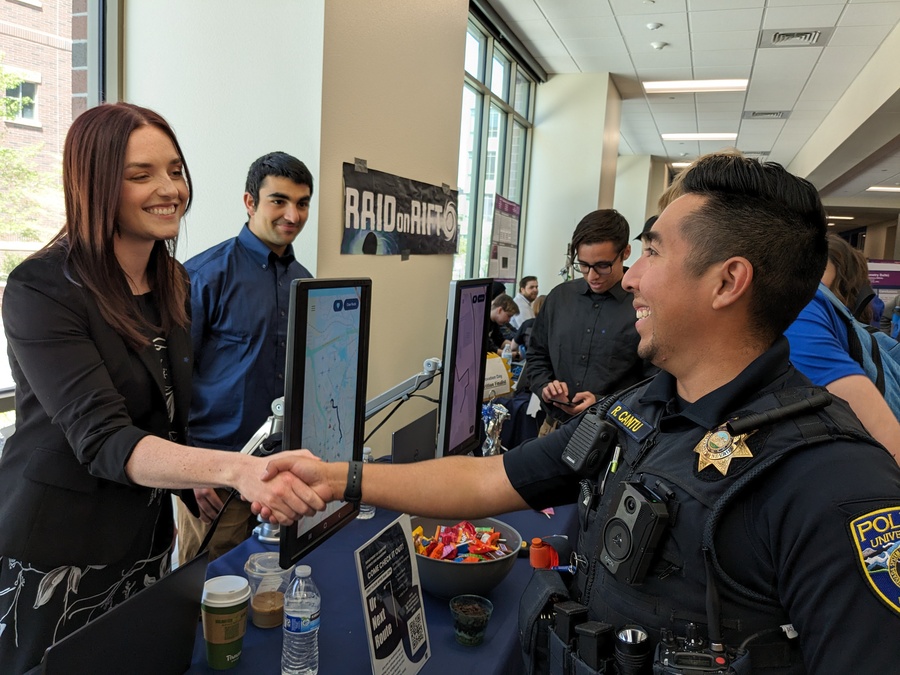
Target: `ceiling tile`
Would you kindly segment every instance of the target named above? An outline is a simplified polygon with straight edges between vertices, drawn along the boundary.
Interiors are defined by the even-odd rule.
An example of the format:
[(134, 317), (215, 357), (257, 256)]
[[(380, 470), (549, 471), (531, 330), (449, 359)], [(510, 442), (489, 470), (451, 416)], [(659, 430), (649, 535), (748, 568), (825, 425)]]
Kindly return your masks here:
[(652, 3), (637, 2), (634, 0), (608, 0), (616, 16), (626, 16), (638, 14), (645, 15), (653, 15), (676, 12), (687, 12), (687, 4), (686, 0), (656, 0)]
[(643, 67), (638, 70), (638, 76), (641, 81), (658, 81), (691, 79), (693, 76), (693, 72), (689, 65), (681, 67), (675, 68), (665, 66), (653, 67)]
[(763, 10), (758, 8), (749, 9), (731, 9), (712, 11), (693, 11), (688, 15), (691, 32), (708, 32), (731, 31), (739, 28), (757, 30), (761, 22)]
[[(650, 17), (643, 15), (618, 16), (617, 23), (622, 33), (626, 35), (639, 34), (645, 34), (654, 39), (659, 35), (662, 40), (666, 34), (677, 34), (686, 35), (688, 31), (687, 14), (683, 12), (666, 14), (658, 13)], [(647, 24), (652, 22), (663, 24), (660, 28), (653, 30), (647, 29)]]
[[(788, 7), (814, 5), (826, 5), (830, 4), (837, 5), (844, 5), (846, 0), (768, 0), (767, 5), (769, 7)], [(884, 0), (876, 0), (880, 2)]]
[(549, 22), (543, 19), (535, 19), (537, 20), (518, 21), (510, 23), (509, 26), (520, 40), (535, 42), (554, 39), (558, 41), (559, 37)]
[(851, 45), (871, 46), (876, 49), (883, 41), (893, 27), (893, 25), (870, 26), (845, 26), (841, 25), (835, 29), (828, 47)]
[(695, 67), (723, 67), (738, 66), (748, 68), (752, 66), (755, 54), (755, 50), (751, 49), (740, 49), (726, 50), (706, 51), (698, 50), (695, 44), (693, 51), (693, 63)]
[(491, 5), (501, 16), (508, 24), (511, 20), (518, 21), (534, 19), (543, 19), (544, 15), (534, 0), (491, 0)]
[(658, 51), (647, 45), (643, 48), (630, 50), (633, 63), (640, 74), (643, 69), (658, 68), (691, 67), (690, 51), (686, 47), (680, 48), (673, 45)]
[(703, 32), (694, 31), (691, 35), (691, 45), (694, 50), (718, 50), (722, 51), (734, 49), (739, 50), (749, 49), (756, 50), (759, 34), (758, 30), (742, 31), (725, 30), (727, 31)]
[(594, 0), (537, 0), (537, 3), (544, 15), (549, 18), (568, 17), (580, 17), (611, 16), (612, 12), (606, 2), (597, 2)]
[(726, 3), (721, 0), (689, 0), (688, 5), (689, 11), (695, 11), (718, 10), (727, 8), (731, 9), (754, 8), (760, 8), (765, 6), (767, 0), (728, 0)]
[(569, 55), (568, 50), (562, 41), (557, 38), (550, 38), (532, 41), (530, 40), (523, 40), (523, 44), (528, 51), (537, 58), (546, 57)]
[(568, 54), (564, 55), (555, 55), (543, 57), (536, 57), (541, 66), (550, 73), (554, 73), (565, 74), (582, 72)]
[(830, 27), (836, 25), (843, 9), (842, 5), (824, 5), (816, 4), (812, 5), (787, 7), (770, 7), (765, 13), (763, 28), (768, 29), (807, 29), (821, 27)]
[(622, 56), (615, 56), (603, 54), (593, 55), (580, 55), (575, 57), (575, 60), (578, 64), (582, 72), (606, 72), (620, 74), (625, 74), (633, 78), (634, 74), (634, 69), (630, 57), (626, 54)]
[(610, 38), (621, 39), (618, 26), (613, 17), (581, 17), (575, 18), (562, 17), (551, 19), (550, 24), (557, 35), (563, 39)]
[(569, 51), (572, 56), (588, 55), (601, 56), (606, 56), (610, 58), (617, 58), (628, 57), (629, 54), (624, 45), (618, 40), (614, 40), (598, 38), (596, 39), (572, 39), (564, 41)]
[(751, 66), (728, 66), (706, 67), (694, 67), (693, 77), (696, 79), (749, 79), (751, 74)]
[(838, 25), (847, 26), (887, 25), (892, 26), (900, 20), (900, 2), (880, 2), (878, 3), (848, 5)]

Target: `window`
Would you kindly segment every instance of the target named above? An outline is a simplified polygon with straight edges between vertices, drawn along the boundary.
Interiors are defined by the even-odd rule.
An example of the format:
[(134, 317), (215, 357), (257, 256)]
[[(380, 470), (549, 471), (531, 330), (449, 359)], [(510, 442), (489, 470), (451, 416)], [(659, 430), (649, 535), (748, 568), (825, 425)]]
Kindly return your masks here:
[(522, 67), (491, 35), (476, 18), (471, 17), (467, 33), (458, 183), (459, 189), (459, 250), (454, 260), (453, 277), (458, 279), (485, 275), (487, 270), (495, 194), (522, 204), (525, 198), (525, 178), (531, 135), (535, 81)]
[[(64, 221), (64, 208), (61, 180), (61, 161), (65, 137), (74, 116), (100, 100), (101, 47), (100, 18), (107, 11), (104, 1), (76, 2), (69, 0), (43, 0), (4, 14), (8, 30), (0, 31), (0, 96), (0, 135), (0, 194), (4, 195), (0, 203), (0, 302), (8, 273), (23, 259), (40, 248), (61, 229)], [(13, 381), (6, 358), (0, 360), (0, 429), (11, 423)], [(0, 352), (6, 353), (5, 335), (0, 325)]]
[(26, 82), (22, 81), (16, 86), (7, 89), (5, 94), (7, 99), (11, 99), (11, 106), (8, 102), (6, 109), (10, 111), (11, 119), (17, 121), (22, 120), (30, 122), (36, 122), (37, 83), (31, 82)]

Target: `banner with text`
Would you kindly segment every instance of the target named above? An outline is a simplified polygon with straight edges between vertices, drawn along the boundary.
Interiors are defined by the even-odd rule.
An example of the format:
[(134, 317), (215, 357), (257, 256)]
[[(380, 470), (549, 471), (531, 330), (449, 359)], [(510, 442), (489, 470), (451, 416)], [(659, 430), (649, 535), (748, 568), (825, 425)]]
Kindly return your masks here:
[(453, 254), (457, 252), (458, 228), (457, 209), (458, 191), (372, 170), (358, 171), (355, 164), (343, 163), (344, 191), (344, 218), (341, 254), (402, 255)]
[(517, 266), (519, 231), (519, 226), (521, 206), (496, 194), (492, 225), (491, 248), (488, 269), (488, 276), (505, 283), (515, 281)]

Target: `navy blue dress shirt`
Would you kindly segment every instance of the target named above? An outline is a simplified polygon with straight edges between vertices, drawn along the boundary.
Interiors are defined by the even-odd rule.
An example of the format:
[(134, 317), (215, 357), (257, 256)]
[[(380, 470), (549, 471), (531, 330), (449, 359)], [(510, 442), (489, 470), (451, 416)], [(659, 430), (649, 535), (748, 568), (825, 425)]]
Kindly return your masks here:
[(293, 279), (313, 277), (309, 271), (295, 260), (291, 245), (280, 258), (251, 232), (246, 223), (238, 235), (186, 261), (185, 266), (190, 276), (192, 292), (192, 339), (194, 350), (193, 396), (188, 427), (189, 443), (196, 446), (239, 451), (271, 414), (271, 401), (284, 395), (284, 379), (290, 287)]

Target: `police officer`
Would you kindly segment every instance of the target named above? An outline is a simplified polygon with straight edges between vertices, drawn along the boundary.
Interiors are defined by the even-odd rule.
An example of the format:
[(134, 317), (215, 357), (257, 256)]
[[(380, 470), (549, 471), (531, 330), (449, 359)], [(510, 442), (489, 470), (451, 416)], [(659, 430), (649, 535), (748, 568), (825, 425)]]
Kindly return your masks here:
[[(639, 624), (653, 646), (709, 646), (704, 653), (758, 673), (883, 672), (896, 668), (898, 649), (890, 636), (900, 628), (900, 469), (884, 448), (874, 442), (844, 403), (815, 388), (791, 366), (783, 332), (812, 296), (827, 260), (825, 214), (814, 187), (778, 166), (731, 155), (715, 155), (700, 159), (683, 180), (684, 195), (669, 205), (643, 239), (643, 255), (624, 277), (623, 286), (633, 293), (640, 354), (663, 370), (655, 378), (600, 404), (545, 438), (530, 441), (500, 457), (453, 457), (419, 464), (351, 466), (291, 458), (273, 458), (268, 471), (293, 470), (326, 501), (343, 498), (433, 517), (473, 517), (579, 501), (585, 532), (577, 546), (579, 565), (568, 592), (588, 608), (588, 619), (614, 625)], [(615, 430), (599, 461), (589, 461), (583, 474), (572, 470), (584, 440), (601, 427)], [(455, 487), (435, 494), (431, 487), (436, 479)]]

